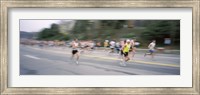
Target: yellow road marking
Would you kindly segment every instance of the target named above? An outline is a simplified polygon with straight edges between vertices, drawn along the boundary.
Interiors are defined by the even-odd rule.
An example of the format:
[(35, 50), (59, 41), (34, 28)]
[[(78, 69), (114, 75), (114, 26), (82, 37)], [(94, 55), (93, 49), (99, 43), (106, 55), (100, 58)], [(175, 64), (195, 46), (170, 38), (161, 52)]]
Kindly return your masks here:
[[(176, 67), (181, 67), (179, 65), (169, 64), (160, 63), (154, 62), (138, 61), (134, 60), (135, 61), (131, 60), (128, 62), (136, 62), (146, 64), (158, 65), (163, 66)], [(104, 57), (94, 56), (88, 55), (84, 55), (88, 57), (99, 58), (104, 59), (117, 60), (122, 60), (120, 59), (114, 58)]]
[[(135, 62), (145, 64), (149, 64), (162, 66), (175, 67), (181, 67), (178, 65), (173, 64), (167, 63), (169, 64), (163, 63), (153, 62), (141, 61), (133, 60), (135, 61), (131, 60), (128, 62)], [(117, 60), (122, 60), (120, 59), (108, 57), (97, 56), (91, 55), (82, 55), (82, 56), (96, 58), (104, 59)], [(67, 54), (71, 54), (72, 53), (68, 53), (60, 52), (59, 53)], [(54, 52), (56, 51), (47, 50), (46, 51)], [(42, 50), (40, 49), (36, 48), (38, 49), (36, 50)], [(36, 49), (35, 47), (34, 49)], [(44, 48), (44, 50), (45, 50), (45, 49)], [(57, 52), (57, 53), (58, 53), (58, 52)]]

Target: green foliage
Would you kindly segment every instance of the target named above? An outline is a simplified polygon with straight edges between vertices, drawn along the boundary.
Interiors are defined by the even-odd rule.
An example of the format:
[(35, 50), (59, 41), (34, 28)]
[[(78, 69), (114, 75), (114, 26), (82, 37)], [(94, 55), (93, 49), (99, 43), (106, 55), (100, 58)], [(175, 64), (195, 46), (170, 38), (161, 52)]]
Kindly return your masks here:
[[(68, 40), (76, 38), (80, 40), (96, 40), (100, 41), (109, 40), (118, 40), (121, 38), (137, 39), (137, 41), (140, 41), (142, 45), (148, 45), (150, 41), (154, 39), (157, 41), (157, 45), (159, 46), (163, 46), (164, 42), (164, 38), (171, 38), (172, 42), (172, 45), (180, 46), (180, 20), (135, 20), (134, 23), (134, 28), (127, 28), (123, 26), (128, 24), (128, 20), (101, 20), (97, 21), (93, 20), (77, 20), (72, 30), (66, 35), (59, 32), (59, 27), (57, 24), (53, 24), (52, 23), (51, 28), (46, 28), (41, 31), (38, 35), (38, 39), (41, 40)], [(97, 26), (96, 22), (99, 22), (98, 27), (97, 29), (96, 25)]]
[(101, 22), (101, 26), (104, 28), (108, 28), (108, 27), (112, 29), (119, 29), (123, 28), (123, 25), (127, 22), (124, 20), (102, 20)]
[(86, 32), (87, 31), (87, 27), (89, 27), (89, 22), (86, 20), (81, 20), (77, 21), (74, 27), (73, 32), (74, 33), (79, 33)]
[(59, 26), (56, 24), (52, 24), (50, 28), (46, 28), (39, 32), (38, 36), (38, 40), (69, 40), (70, 39), (69, 35), (64, 35), (59, 32)]
[(145, 39), (146, 40), (153, 40), (153, 39), (157, 40), (157, 43), (162, 44), (164, 43), (164, 38), (171, 38), (172, 40), (172, 44), (179, 44), (180, 42), (180, 21), (178, 20), (159, 20), (157, 21), (150, 21), (146, 23), (146, 27), (145, 31), (141, 34), (141, 37)]

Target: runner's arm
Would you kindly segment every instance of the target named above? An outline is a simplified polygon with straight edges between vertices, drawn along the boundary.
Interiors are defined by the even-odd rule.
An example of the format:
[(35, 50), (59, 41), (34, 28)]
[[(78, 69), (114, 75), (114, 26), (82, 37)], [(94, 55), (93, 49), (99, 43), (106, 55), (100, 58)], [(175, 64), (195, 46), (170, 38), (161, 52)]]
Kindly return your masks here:
[(126, 46), (126, 43), (125, 45), (123, 45), (122, 49), (123, 51)]

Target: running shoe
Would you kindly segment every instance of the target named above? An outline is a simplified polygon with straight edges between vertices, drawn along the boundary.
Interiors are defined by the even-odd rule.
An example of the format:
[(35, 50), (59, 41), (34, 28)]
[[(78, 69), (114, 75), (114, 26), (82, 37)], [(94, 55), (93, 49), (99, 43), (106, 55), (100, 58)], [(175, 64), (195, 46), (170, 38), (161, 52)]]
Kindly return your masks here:
[(78, 60), (77, 62), (76, 60), (76, 64), (79, 64)]
[(120, 62), (121, 67), (122, 66), (126, 66), (126, 64), (123, 60), (122, 62)]

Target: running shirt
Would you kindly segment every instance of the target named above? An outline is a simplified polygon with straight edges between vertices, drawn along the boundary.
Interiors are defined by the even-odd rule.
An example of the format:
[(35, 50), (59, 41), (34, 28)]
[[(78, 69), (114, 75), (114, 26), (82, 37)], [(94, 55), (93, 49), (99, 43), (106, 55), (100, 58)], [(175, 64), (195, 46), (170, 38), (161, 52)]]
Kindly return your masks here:
[(129, 52), (131, 45), (132, 44), (125, 44), (123, 51), (124, 52)]
[(112, 41), (110, 43), (110, 48), (114, 48), (115, 47), (115, 43), (116, 42)]
[(156, 44), (152, 42), (151, 42), (148, 47), (150, 50), (154, 50)]
[(78, 43), (77, 42), (73, 42), (73, 47), (72, 48), (73, 50), (77, 50), (78, 46)]
[(120, 46), (119, 42), (117, 42), (115, 46), (117, 47), (115, 48), (119, 48)]
[(107, 47), (108, 46), (108, 42), (104, 42), (104, 47)]

